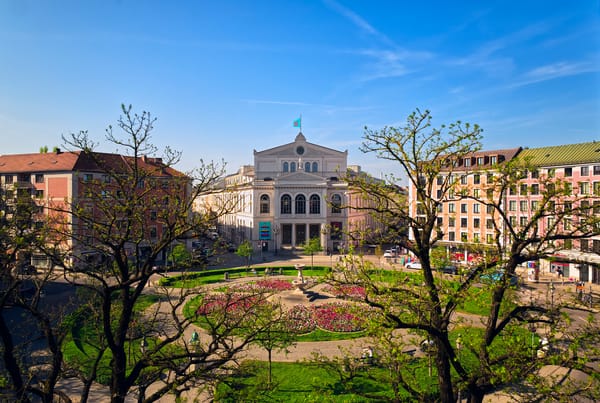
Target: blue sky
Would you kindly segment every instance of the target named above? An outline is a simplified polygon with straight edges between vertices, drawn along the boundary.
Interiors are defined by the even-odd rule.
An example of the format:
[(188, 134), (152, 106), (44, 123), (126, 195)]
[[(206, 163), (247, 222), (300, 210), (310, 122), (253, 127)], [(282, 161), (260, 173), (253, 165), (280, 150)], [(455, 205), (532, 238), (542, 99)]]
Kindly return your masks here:
[(458, 120), (476, 123), (484, 128), (484, 149), (524, 146), (532, 147), (600, 140), (600, 1), (355, 1), (333, 0), (279, 1), (275, 0), (199, 1), (119, 1), (0, 0), (0, 129), (3, 153), (37, 152), (42, 145), (61, 145), (60, 135), (87, 129), (96, 140), (103, 139), (104, 129), (118, 119), (121, 103), (132, 104), (137, 111), (148, 110), (158, 119), (153, 141), (161, 147), (168, 145), (184, 152), (180, 170), (193, 169), (199, 159), (227, 161), (228, 173), (253, 162), (253, 152), (293, 141), (297, 131), (291, 123), (302, 114), (302, 130), (308, 141), (348, 152), (350, 162), (375, 175), (397, 171), (397, 167), (358, 150), (365, 126), (375, 129), (388, 125), (401, 125), (414, 108), (431, 109), (436, 126)]

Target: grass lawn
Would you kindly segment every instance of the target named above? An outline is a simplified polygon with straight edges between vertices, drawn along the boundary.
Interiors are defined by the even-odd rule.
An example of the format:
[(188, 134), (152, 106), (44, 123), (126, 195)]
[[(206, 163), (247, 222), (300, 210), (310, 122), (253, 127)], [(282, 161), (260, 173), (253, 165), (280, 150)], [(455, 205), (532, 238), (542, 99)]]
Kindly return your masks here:
[[(245, 267), (241, 267), (211, 270), (196, 272), (189, 272), (176, 276), (168, 277), (160, 279), (160, 285), (177, 288), (192, 288), (203, 285), (225, 282), (225, 273), (227, 273), (230, 279), (244, 278), (250, 281), (266, 277), (263, 272), (268, 268), (278, 275), (281, 269), (281, 275), (288, 276), (296, 276), (298, 272), (294, 266), (281, 266), (277, 267), (253, 266), (256, 274), (253, 273)], [(302, 274), (306, 277), (322, 277), (329, 273), (331, 269), (327, 266), (315, 266), (312, 268), (305, 268)]]
[[(307, 363), (289, 363), (273, 362), (273, 379), (272, 388), (268, 391), (267, 363), (258, 361), (248, 361), (242, 364), (241, 372), (218, 385), (216, 401), (221, 402), (256, 401), (291, 402), (308, 402), (312, 401), (327, 402), (383, 402), (392, 401), (393, 395), (388, 377), (390, 373), (388, 369), (371, 366), (367, 366), (357, 371), (354, 377), (347, 373), (338, 373), (323, 365)], [(435, 376), (429, 377), (425, 362), (421, 359), (409, 364), (421, 379), (420, 385), (430, 396), (436, 392)], [(401, 397), (402, 401), (409, 401), (409, 394), (403, 393)]]

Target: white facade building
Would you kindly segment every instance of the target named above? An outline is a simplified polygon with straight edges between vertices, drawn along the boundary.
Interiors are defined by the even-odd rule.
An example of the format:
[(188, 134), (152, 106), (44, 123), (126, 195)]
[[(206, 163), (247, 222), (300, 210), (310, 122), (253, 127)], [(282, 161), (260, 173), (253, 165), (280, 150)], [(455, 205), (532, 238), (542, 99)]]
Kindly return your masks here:
[(281, 248), (293, 249), (306, 243), (310, 239), (318, 237), (324, 250), (333, 251), (345, 247), (345, 233), (348, 225), (348, 216), (347, 209), (343, 208), (347, 203), (348, 185), (339, 178), (347, 171), (347, 151), (342, 152), (308, 142), (302, 133), (299, 133), (293, 142), (262, 151), (254, 151), (254, 166), (242, 166), (237, 173), (226, 177), (224, 181), (225, 188), (231, 191), (226, 194), (235, 199), (236, 210), (219, 218), (218, 229), (223, 237), (237, 244), (245, 240), (251, 241), (256, 249), (264, 251), (276, 251)]

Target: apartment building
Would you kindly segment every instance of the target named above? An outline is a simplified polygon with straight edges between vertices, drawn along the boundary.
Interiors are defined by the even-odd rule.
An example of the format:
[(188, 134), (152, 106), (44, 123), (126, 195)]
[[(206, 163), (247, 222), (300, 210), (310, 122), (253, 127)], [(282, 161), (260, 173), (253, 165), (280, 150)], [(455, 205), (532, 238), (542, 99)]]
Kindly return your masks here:
[[(94, 227), (88, 223), (81, 222), (70, 212), (73, 205), (91, 211), (97, 211), (95, 204), (116, 201), (120, 197), (125, 197), (114, 181), (116, 175), (129, 175), (134, 161), (144, 173), (144, 179), (135, 186), (139, 192), (148, 191), (151, 185), (154, 193), (153, 203), (148, 203), (143, 225), (148, 245), (162, 237), (163, 225), (159, 218), (168, 205), (158, 201), (169, 195), (183, 200), (189, 193), (191, 188), (190, 179), (180, 172), (164, 165), (160, 158), (141, 157), (136, 161), (131, 157), (116, 154), (102, 153), (64, 152), (55, 149), (55, 152), (27, 154), (0, 155), (0, 187), (2, 194), (1, 215), (11, 216), (17, 212), (19, 201), (28, 198), (33, 200), (37, 207), (35, 214), (31, 217), (31, 226), (40, 226), (49, 221), (52, 225), (67, 225), (66, 233), (72, 233), (71, 237), (62, 241), (64, 250), (69, 250), (74, 259), (95, 253), (94, 242)], [(43, 266), (47, 264), (47, 258), (31, 250), (32, 265)]]
[[(566, 197), (561, 208), (581, 207), (592, 215), (600, 215), (600, 143), (589, 142), (587, 143), (572, 144), (525, 149), (519, 154), (518, 158), (529, 163), (534, 168), (528, 172), (520, 182), (518, 187), (510, 190), (507, 198), (509, 219), (516, 225), (529, 219), (540, 202), (544, 178), (558, 178), (566, 183)], [(567, 240), (560, 245), (560, 250), (555, 253), (552, 259), (538, 262), (540, 269), (547, 272), (556, 272), (559, 268), (567, 278), (600, 284), (600, 227), (595, 235), (585, 239)], [(555, 224), (555, 217), (547, 217), (539, 223), (540, 231), (544, 232)], [(568, 217), (562, 224), (567, 231), (577, 217)]]
[[(554, 177), (562, 179), (571, 190), (574, 202), (579, 206), (589, 209), (589, 214), (600, 215), (600, 142), (584, 143), (526, 149), (519, 148), (476, 152), (449, 167), (447, 173), (442, 172), (433, 188), (433, 196), (442, 202), (438, 211), (437, 225), (443, 235), (439, 245), (445, 246), (452, 258), (466, 264), (476, 264), (483, 254), (493, 251), (488, 246), (495, 242), (496, 228), (500, 231), (500, 244), (509, 245), (510, 238), (494, 212), (494, 208), (481, 203), (477, 198), (484, 200), (491, 198), (500, 202), (500, 206), (506, 213), (511, 226), (517, 228), (530, 221), (542, 198), (543, 178)], [(531, 266), (547, 272), (554, 272), (560, 268), (566, 277), (574, 280), (600, 283), (600, 230), (589, 238), (557, 242), (557, 251), (550, 259), (537, 262), (530, 262)], [(487, 184), (492, 182), (500, 165), (514, 159), (526, 161), (530, 167), (517, 184), (502, 194), (487, 194)], [(409, 202), (411, 214), (415, 217), (420, 216), (419, 205), (416, 199), (415, 190), (411, 187), (409, 191)], [(451, 175), (450, 182), (456, 184), (455, 189), (444, 195), (439, 188), (445, 180), (445, 175)], [(553, 217), (548, 217), (538, 223), (538, 230), (543, 234), (553, 223)], [(563, 225), (571, 225), (567, 220)], [(564, 204), (569, 205), (568, 199)]]

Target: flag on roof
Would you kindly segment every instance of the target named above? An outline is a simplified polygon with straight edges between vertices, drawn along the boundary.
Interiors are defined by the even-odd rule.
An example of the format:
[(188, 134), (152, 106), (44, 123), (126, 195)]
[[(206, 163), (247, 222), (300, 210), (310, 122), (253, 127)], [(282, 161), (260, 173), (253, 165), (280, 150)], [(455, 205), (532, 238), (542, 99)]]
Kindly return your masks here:
[(293, 127), (296, 127), (301, 128), (301, 117), (299, 117), (299, 118), (293, 121)]

